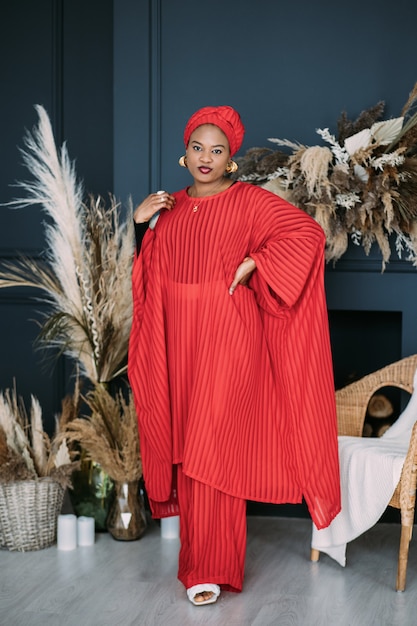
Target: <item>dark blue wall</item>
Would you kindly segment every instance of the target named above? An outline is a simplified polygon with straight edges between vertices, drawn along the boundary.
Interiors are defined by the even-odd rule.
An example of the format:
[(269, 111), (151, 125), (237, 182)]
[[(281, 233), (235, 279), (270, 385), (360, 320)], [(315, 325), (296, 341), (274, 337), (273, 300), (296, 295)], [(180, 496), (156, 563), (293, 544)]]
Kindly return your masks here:
[[(196, 108), (209, 104), (231, 104), (240, 111), (247, 129), (242, 151), (252, 146), (268, 145), (267, 137), (285, 137), (309, 144), (318, 142), (316, 128), (329, 127), (334, 132), (339, 114), (345, 109), (351, 118), (381, 100), (385, 100), (387, 116), (397, 116), (417, 78), (417, 57), (414, 40), (414, 24), (417, 17), (417, 6), (410, 0), (400, 0), (394, 5), (387, 0), (376, 3), (369, 0), (338, 3), (328, 0), (318, 3), (301, 0), (295, 3), (270, 0), (224, 2), (219, 0), (204, 4), (189, 0), (179, 2), (119, 0), (115, 5), (115, 81), (120, 75), (123, 86), (115, 92), (115, 118), (118, 130), (125, 140), (115, 153), (115, 184), (120, 195), (131, 193), (138, 198), (147, 193), (150, 184), (174, 189), (188, 179), (176, 165), (178, 156), (182, 153), (182, 130), (188, 117)], [(132, 178), (132, 162), (140, 165)], [(127, 172), (121, 165), (127, 161), (131, 162)], [(150, 145), (153, 150), (151, 156), (146, 149)]]
[[(319, 142), (314, 129), (328, 126), (333, 133), (342, 110), (351, 118), (381, 100), (385, 100), (387, 116), (397, 116), (417, 78), (415, 39), (417, 4), (409, 0), (353, 1), (346, 3), (301, 1), (284, 3), (270, 0), (198, 3), (188, 0), (13, 0), (0, 8), (0, 73), (2, 96), (0, 103), (0, 203), (13, 198), (12, 182), (26, 176), (17, 153), (25, 129), (36, 122), (33, 104), (42, 103), (51, 115), (58, 143), (65, 139), (88, 191), (105, 194), (112, 190), (124, 202), (130, 194), (136, 202), (159, 187), (173, 190), (188, 183), (187, 173), (176, 164), (183, 151), (182, 132), (187, 118), (196, 108), (208, 104), (231, 104), (241, 112), (247, 131), (243, 148), (268, 145), (268, 137), (283, 137), (309, 144)], [(380, 260), (376, 251), (367, 259), (361, 249), (352, 249), (326, 276), (330, 312), (342, 313), (332, 330), (338, 361), (352, 360), (358, 375), (398, 357), (417, 352), (417, 305), (416, 270), (395, 258), (384, 274), (380, 274)], [(49, 416), (56, 411), (67, 384), (68, 368), (62, 363), (48, 374), (41, 371), (39, 356), (33, 353), (32, 341), (38, 331), (32, 320), (37, 309), (27, 295), (0, 290), (0, 389), (11, 385), (14, 376), (22, 393), (36, 393)], [(42, 216), (38, 209), (13, 211), (1, 206), (0, 257), (13, 257), (19, 250), (37, 255), (43, 246)], [(365, 356), (357, 339), (343, 344), (344, 328), (349, 322), (349, 311), (390, 311), (394, 314), (367, 346)]]
[[(86, 188), (96, 193), (105, 193), (113, 188), (113, 5), (111, 0), (88, 2), (81, 0), (16, 0), (0, 4), (0, 73), (1, 87), (0, 110), (0, 204), (9, 201), (18, 193), (12, 186), (15, 181), (29, 178), (22, 166), (19, 150), (25, 130), (31, 128), (37, 121), (34, 104), (42, 104), (49, 113), (58, 143), (66, 139), (70, 155), (76, 160), (79, 177), (85, 179)], [(32, 392), (39, 398), (47, 427), (52, 428), (54, 416), (67, 389), (72, 369), (63, 359), (56, 364), (43, 362), (42, 355), (34, 351), (33, 342), (39, 331), (35, 321), (48, 310), (43, 303), (35, 302), (26, 290), (4, 290), (0, 291), (0, 389), (11, 387), (15, 379), (18, 392), (27, 400)], [(19, 252), (37, 257), (44, 247), (43, 215), (37, 207), (18, 210), (0, 206), (0, 259), (14, 259)]]

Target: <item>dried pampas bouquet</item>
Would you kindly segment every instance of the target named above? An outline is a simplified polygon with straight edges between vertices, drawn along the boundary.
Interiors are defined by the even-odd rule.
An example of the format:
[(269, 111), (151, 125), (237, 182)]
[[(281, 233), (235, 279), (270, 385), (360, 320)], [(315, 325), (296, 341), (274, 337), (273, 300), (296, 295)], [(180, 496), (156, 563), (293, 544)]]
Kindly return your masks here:
[(84, 398), (91, 412), (88, 416), (76, 418), (67, 422), (61, 437), (70, 444), (81, 445), (86, 459), (96, 461), (112, 480), (119, 482), (131, 482), (139, 480), (142, 476), (142, 466), (137, 425), (137, 417), (131, 392), (125, 397), (121, 389), (113, 396), (103, 385), (97, 385)]
[(353, 123), (343, 113), (338, 123), (338, 138), (331, 134), (328, 128), (316, 130), (326, 145), (307, 146), (286, 139), (272, 138), (268, 139), (286, 151), (252, 147), (243, 157), (236, 159), (240, 168), (234, 178), (263, 186), (290, 201), (314, 217), (326, 234), (326, 260), (336, 261), (346, 252), (350, 240), (357, 245), (361, 245), (367, 255), (374, 243), (379, 247), (382, 257), (382, 271), (389, 260), (393, 243), (399, 259), (404, 258), (417, 266), (417, 82), (407, 100), (398, 118), (379, 121), (384, 111), (384, 102), (363, 111)]
[(70, 417), (71, 407), (64, 408), (60, 416), (56, 421), (56, 433), (51, 439), (43, 429), (42, 412), (40, 404), (34, 396), (31, 397), (30, 417), (27, 413), (22, 398), (18, 397), (15, 388), (0, 392), (0, 482), (11, 482), (25, 480), (35, 480), (39, 478), (49, 477), (62, 485), (62, 487), (70, 486), (72, 472), (79, 466), (72, 458), (66, 440), (62, 435), (64, 424)]
[(26, 134), (22, 152), (25, 165), (34, 179), (30, 181), (16, 183), (27, 196), (12, 201), (7, 205), (16, 208), (41, 205), (48, 218), (45, 230), (47, 248), (44, 258), (40, 260), (25, 257), (16, 262), (4, 262), (0, 268), (0, 287), (20, 286), (40, 289), (50, 306), (50, 311), (43, 321), (38, 341), (40, 347), (54, 348), (76, 361), (83, 376), (95, 383), (110, 381), (126, 371), (127, 363), (127, 350), (131, 319), (131, 266), (134, 249), (133, 221), (129, 214), (124, 221), (120, 218), (120, 208), (112, 195), (108, 207), (101, 198), (90, 197), (87, 203), (83, 202), (83, 188), (77, 178), (64, 142), (59, 154), (56, 149), (48, 115), (42, 106), (35, 106), (39, 119), (38, 127)]

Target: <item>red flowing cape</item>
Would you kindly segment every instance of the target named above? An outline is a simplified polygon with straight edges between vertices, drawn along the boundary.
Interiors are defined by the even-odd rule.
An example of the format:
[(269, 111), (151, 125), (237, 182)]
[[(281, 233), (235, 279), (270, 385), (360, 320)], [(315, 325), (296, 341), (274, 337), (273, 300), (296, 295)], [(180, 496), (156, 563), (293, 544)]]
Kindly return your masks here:
[[(250, 184), (238, 182), (222, 193), (204, 198), (190, 198), (185, 189), (177, 193), (174, 210), (162, 212), (154, 230), (147, 230), (132, 271), (134, 313), (130, 340), (128, 371), (137, 409), (145, 485), (154, 516), (161, 517), (177, 512), (173, 466), (181, 462), (187, 475), (235, 497), (269, 503), (300, 503), (304, 497), (317, 528), (326, 527), (340, 510), (340, 491), (334, 385), (324, 284), (324, 233), (318, 224), (305, 213), (274, 194)], [(228, 290), (238, 266), (247, 255), (253, 257), (257, 267), (247, 286), (239, 285), (231, 297)]]

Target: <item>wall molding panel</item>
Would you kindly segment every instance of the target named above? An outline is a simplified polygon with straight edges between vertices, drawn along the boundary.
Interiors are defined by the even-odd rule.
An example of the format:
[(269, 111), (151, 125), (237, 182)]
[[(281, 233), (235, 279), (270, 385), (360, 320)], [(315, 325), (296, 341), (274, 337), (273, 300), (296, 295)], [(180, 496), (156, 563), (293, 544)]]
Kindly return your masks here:
[[(71, 160), (76, 162), (77, 175), (84, 180), (86, 189), (105, 193), (113, 188), (112, 106), (113, 0), (85, 2), (81, 0), (17, 0), (5, 3), (1, 10), (0, 29), (0, 72), (4, 97), (0, 101), (1, 144), (0, 195), (0, 262), (12, 262), (22, 256), (40, 259), (45, 249), (44, 224), (45, 216), (40, 207), (13, 209), (3, 205), (21, 193), (12, 186), (18, 180), (28, 180), (29, 174), (22, 164), (19, 148), (23, 146), (24, 129), (31, 129), (37, 122), (34, 104), (42, 104), (50, 117), (58, 149), (66, 140)], [(49, 309), (42, 299), (42, 293), (23, 289), (0, 289), (0, 390), (15, 386), (27, 403), (31, 394), (37, 396), (43, 409), (45, 425), (52, 432), (55, 414), (60, 411), (62, 400), (73, 384), (73, 364), (63, 357), (55, 361), (35, 349), (34, 343), (39, 331), (38, 321)]]
[(149, 122), (150, 132), (150, 162), (151, 164), (149, 186), (150, 190), (157, 190), (161, 188), (161, 155), (163, 151), (162, 142), (161, 116), (162, 104), (162, 44), (161, 39), (162, 35), (161, 30), (162, 25), (161, 4), (161, 0), (151, 0), (150, 23), (150, 68), (149, 72), (150, 80), (150, 118)]

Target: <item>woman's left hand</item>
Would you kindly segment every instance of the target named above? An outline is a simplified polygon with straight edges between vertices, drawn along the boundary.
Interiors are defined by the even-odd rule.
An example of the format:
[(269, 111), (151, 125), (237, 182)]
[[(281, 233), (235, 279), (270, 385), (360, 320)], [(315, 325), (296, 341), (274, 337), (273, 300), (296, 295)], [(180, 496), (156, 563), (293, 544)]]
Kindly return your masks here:
[(256, 264), (254, 260), (250, 257), (246, 257), (243, 261), (238, 267), (235, 274), (233, 281), (229, 288), (229, 294), (232, 296), (237, 286), (238, 285), (246, 285), (250, 278), (253, 272), (256, 268)]

